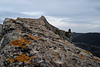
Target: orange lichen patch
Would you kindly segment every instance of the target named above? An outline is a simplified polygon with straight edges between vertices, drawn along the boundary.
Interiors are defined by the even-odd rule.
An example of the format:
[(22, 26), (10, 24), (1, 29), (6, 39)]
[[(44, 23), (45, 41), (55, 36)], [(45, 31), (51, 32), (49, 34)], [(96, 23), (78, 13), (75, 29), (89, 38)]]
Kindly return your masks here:
[(30, 60), (35, 57), (33, 56), (29, 57)]
[(22, 36), (20, 40), (18, 39), (11, 42), (11, 45), (18, 46), (24, 48), (27, 46), (21, 46), (24, 44), (28, 44), (32, 41), (26, 40), (25, 40)]
[(29, 36), (29, 37), (35, 40), (38, 40), (40, 38), (30, 35)]
[(98, 61), (100, 61), (99, 59), (93, 58), (93, 60)]
[(86, 51), (82, 51), (86, 53), (86, 54), (90, 54), (90, 52)]
[(10, 62), (10, 63), (14, 62), (14, 59), (11, 58), (11, 59), (6, 60)]
[(23, 55), (18, 56), (15, 58), (18, 62), (23, 61), (25, 61), (29, 59), (28, 55), (27, 57), (26, 54), (21, 54)]
[(26, 46), (21, 46), (21, 48), (26, 48)]
[(20, 46), (24, 43), (20, 40), (15, 40), (11, 42), (11, 45), (18, 46)]
[(27, 40), (26, 39), (25, 44), (28, 44), (32, 41)]
[(59, 39), (64, 39), (61, 37), (59, 37)]
[(34, 64), (30, 62), (28, 64), (33, 66), (30, 67), (35, 67), (32, 65)]
[(33, 58), (35, 57), (33, 56), (29, 57), (25, 55), (27, 54), (22, 54), (22, 55), (16, 57), (15, 59), (19, 62), (24, 61), (22, 62), (26, 62), (24, 63), (28, 62)]
[(2, 57), (3, 60), (5, 60), (5, 57)]
[(77, 55), (83, 58), (86, 58), (82, 55)]
[(21, 38), (21, 41), (24, 42), (25, 42), (25, 40), (22, 36)]

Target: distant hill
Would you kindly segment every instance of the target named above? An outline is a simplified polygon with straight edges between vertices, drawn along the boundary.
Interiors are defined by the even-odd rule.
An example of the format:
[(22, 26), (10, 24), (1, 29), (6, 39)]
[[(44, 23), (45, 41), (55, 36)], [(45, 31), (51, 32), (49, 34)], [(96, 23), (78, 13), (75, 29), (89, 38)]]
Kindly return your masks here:
[(72, 43), (73, 41), (75, 45), (86, 50), (90, 51), (91, 52), (96, 56), (100, 57), (100, 33), (72, 33), (73, 38), (72, 41)]

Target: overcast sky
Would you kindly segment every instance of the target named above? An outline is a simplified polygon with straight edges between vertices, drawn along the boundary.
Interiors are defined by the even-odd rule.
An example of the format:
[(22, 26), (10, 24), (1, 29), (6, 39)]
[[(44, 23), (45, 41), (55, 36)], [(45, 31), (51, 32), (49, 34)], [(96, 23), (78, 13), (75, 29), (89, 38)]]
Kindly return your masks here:
[(38, 18), (42, 15), (44, 15), (51, 24), (63, 30), (68, 30), (68, 28), (71, 28), (72, 30), (72, 32), (100, 32), (100, 0), (0, 0), (0, 22), (2, 23), (4, 18), (8, 17), (10, 18), (23, 17), (34, 18)]

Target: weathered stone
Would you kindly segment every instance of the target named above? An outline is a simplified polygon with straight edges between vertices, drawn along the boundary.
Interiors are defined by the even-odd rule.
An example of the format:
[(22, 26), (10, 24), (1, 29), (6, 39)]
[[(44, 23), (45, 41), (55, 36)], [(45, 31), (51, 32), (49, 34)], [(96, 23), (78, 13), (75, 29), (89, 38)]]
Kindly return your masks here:
[(4, 24), (2, 26), (2, 30), (3, 36), (1, 40), (0, 53), (1, 53), (0, 56), (1, 60), (0, 61), (1, 66), (0, 67), (10, 67), (8, 66), (17, 67), (100, 67), (100, 58), (94, 56), (89, 52), (75, 46), (74, 44), (70, 43), (71, 39), (71, 32), (70, 28), (68, 32), (62, 31), (64, 30), (59, 30), (59, 29), (53, 26), (48, 23), (44, 16), (40, 17), (42, 18), (37, 19), (23, 18), (11, 19), (7, 18), (4, 20)]

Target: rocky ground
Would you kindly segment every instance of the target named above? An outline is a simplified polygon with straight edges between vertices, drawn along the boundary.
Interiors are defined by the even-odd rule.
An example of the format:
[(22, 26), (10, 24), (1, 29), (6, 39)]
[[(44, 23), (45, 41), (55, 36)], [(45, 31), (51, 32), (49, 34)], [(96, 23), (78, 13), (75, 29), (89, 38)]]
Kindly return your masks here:
[[(17, 18), (16, 20), (8, 18), (5, 19), (3, 25), (1, 25), (2, 27), (1, 41), (0, 46), (0, 53), (1, 51), (0, 58), (1, 58), (0, 63), (1, 64), (0, 67), (100, 67), (100, 58), (94, 56), (89, 52), (77, 47), (73, 44), (69, 42), (70, 40), (70, 38), (64, 35), (62, 36), (61, 34), (59, 35), (52, 30), (51, 26), (48, 27), (46, 21), (46, 20), (42, 15), (42, 17), (38, 19), (22, 18)], [(55, 28), (55, 29), (59, 30), (56, 28)]]

